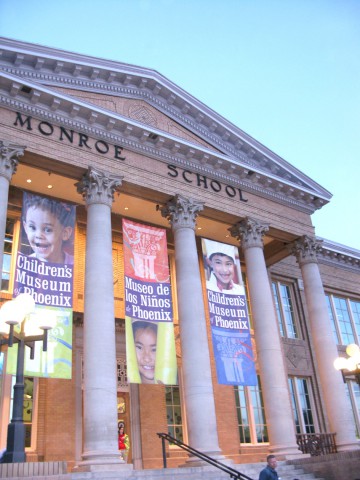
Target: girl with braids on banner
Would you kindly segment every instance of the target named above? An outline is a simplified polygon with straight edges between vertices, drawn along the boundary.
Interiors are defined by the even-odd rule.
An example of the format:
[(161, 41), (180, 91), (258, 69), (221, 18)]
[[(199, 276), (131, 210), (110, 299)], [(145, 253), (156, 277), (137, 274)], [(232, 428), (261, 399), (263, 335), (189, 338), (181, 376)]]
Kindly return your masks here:
[(74, 264), (74, 257), (66, 250), (66, 246), (71, 240), (75, 218), (75, 207), (61, 202), (44, 197), (31, 194), (24, 192), (23, 219), (23, 226), (30, 246), (33, 252), (29, 256), (38, 258), (40, 260), (53, 263), (60, 263), (70, 265)]
[(141, 382), (144, 384), (152, 384), (157, 383), (155, 380), (155, 368), (157, 344), (157, 325), (153, 323), (144, 321), (135, 321), (132, 325), (134, 337), (135, 350)]

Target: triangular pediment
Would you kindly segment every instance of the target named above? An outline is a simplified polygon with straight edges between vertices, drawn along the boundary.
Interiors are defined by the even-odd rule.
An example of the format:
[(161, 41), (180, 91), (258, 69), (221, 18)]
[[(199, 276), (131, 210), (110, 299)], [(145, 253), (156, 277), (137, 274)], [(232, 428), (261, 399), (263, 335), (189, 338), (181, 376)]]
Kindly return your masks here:
[(123, 116), (135, 121), (142, 123), (150, 127), (175, 136), (185, 140), (213, 150), (218, 151), (200, 137), (182, 126), (171, 118), (158, 110), (144, 100), (140, 99), (129, 98), (118, 96), (104, 95), (92, 92), (73, 90), (61, 88), (56, 88), (56, 90), (66, 95), (70, 95), (80, 100), (109, 111)]
[(331, 197), (330, 193), (304, 174), (251, 137), (155, 71), (117, 62), (110, 61), (2, 38), (0, 42), (0, 74), (1, 106), (15, 111), (26, 112), (40, 119), (44, 119), (76, 129), (89, 132), (95, 138), (106, 138), (130, 150), (140, 152), (161, 161), (180, 165), (242, 189), (310, 213), (327, 203)]

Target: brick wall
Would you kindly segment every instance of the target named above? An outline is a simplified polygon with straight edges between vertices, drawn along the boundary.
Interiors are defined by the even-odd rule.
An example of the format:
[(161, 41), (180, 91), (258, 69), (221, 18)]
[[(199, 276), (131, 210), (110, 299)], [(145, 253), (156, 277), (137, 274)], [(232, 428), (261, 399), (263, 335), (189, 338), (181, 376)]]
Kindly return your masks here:
[(356, 480), (360, 479), (360, 443), (357, 451), (342, 452), (335, 454), (289, 461), (287, 463), (300, 467), (307, 473), (314, 473), (317, 477), (321, 477), (325, 480)]
[(157, 433), (163, 432), (167, 433), (167, 425), (165, 401), (165, 387), (158, 385), (139, 385), (140, 413), (140, 417), (142, 450), (143, 468), (161, 468), (163, 464), (162, 457), (162, 445), (161, 441), (157, 435)]

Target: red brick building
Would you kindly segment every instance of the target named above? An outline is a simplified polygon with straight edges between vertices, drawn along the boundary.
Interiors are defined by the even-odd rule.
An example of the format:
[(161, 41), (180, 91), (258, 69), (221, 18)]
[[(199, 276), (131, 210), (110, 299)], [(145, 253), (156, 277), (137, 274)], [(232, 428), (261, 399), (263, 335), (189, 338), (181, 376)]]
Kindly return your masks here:
[[(331, 200), (330, 192), (155, 71), (2, 38), (0, 64), (0, 241), (4, 242), (1, 302), (13, 297), (15, 254), (19, 241), (22, 192), (26, 190), (77, 205), (73, 305), (72, 379), (31, 378), (24, 419), (27, 426), (27, 460), (66, 460), (72, 465), (90, 466), (117, 462), (117, 420), (124, 420), (131, 442), (130, 460), (136, 468), (157, 468), (162, 466), (161, 442), (155, 433), (167, 432), (207, 454), (241, 463), (263, 459), (268, 451), (284, 458), (300, 454), (297, 443), (300, 434), (335, 433), (338, 451), (357, 449), (360, 435), (359, 385), (350, 379), (345, 383), (332, 364), (337, 355), (345, 355), (345, 345), (360, 342), (360, 251), (317, 238), (310, 215)], [(179, 386), (127, 384), (124, 319), (123, 240), (121, 218), (166, 228), (173, 295)], [(258, 379), (257, 387), (219, 385), (215, 375), (200, 237), (237, 246), (247, 288)], [(5, 449), (7, 425), (11, 416), (12, 376), (5, 373), (7, 350), (2, 356), (0, 446)], [(184, 464), (187, 456), (175, 446), (168, 446), (169, 466)]]

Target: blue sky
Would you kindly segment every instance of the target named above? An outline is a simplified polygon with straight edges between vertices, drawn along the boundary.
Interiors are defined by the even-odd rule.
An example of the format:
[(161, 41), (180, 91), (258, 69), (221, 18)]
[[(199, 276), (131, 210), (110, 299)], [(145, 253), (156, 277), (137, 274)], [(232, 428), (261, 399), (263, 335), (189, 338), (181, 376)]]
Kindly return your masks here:
[(312, 216), (317, 235), (360, 250), (360, 232), (359, 219), (360, 195), (360, 0), (70, 0), (0, 0), (0, 36), (17, 39), (155, 69), (316, 181), (334, 195), (331, 202)]

